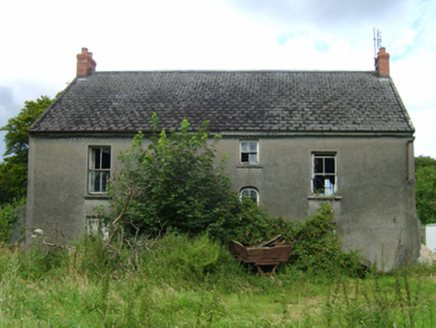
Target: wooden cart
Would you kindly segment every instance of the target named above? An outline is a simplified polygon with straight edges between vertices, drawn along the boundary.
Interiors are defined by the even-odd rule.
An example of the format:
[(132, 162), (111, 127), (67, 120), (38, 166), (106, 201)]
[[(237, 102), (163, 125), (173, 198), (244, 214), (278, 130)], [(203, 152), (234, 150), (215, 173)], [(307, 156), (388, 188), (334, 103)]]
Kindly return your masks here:
[(255, 265), (262, 277), (264, 274), (261, 267), (264, 266), (273, 266), (272, 274), (273, 274), (278, 265), (282, 262), (287, 262), (289, 259), (292, 247), (291, 245), (283, 245), (272, 247), (245, 247), (240, 243), (236, 241), (230, 241), (231, 253), (235, 256), (241, 259), (243, 262), (248, 263)]

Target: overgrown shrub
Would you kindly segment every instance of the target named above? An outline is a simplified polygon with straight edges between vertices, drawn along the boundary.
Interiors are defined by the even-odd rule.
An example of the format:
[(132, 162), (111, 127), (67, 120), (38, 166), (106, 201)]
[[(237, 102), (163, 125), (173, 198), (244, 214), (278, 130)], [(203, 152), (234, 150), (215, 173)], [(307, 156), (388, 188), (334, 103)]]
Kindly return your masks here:
[(279, 217), (273, 217), (268, 211), (261, 207), (251, 200), (247, 199), (242, 201), (238, 212), (232, 216), (222, 217), (216, 222), (212, 224), (208, 227), (208, 232), (214, 237), (226, 243), (232, 240), (236, 240), (245, 245), (250, 246), (257, 245), (270, 239), (280, 234), (286, 238), (291, 235), (292, 230), (295, 223), (292, 221), (286, 220)]
[(163, 130), (159, 132), (157, 116), (153, 115), (151, 127), (152, 133), (147, 150), (143, 144), (144, 136), (141, 132), (135, 136), (130, 149), (119, 155), (124, 167), (116, 182), (112, 184), (113, 204), (118, 214), (122, 213), (124, 223), (128, 226), (148, 234), (154, 231), (164, 231), (169, 230), (184, 233), (199, 233), (205, 231), (209, 225), (224, 217), (233, 216), (239, 205), (238, 198), (232, 190), (230, 184), (231, 182), (224, 170), (224, 158), (219, 165), (215, 167), (215, 151), (210, 144), (210, 133), (208, 129), (208, 122), (204, 122), (196, 131), (191, 132), (189, 123), (185, 118), (177, 131), (171, 131), (169, 135)]
[(248, 245), (254, 245), (259, 239), (263, 239), (268, 232), (266, 216), (269, 214), (256, 206), (253, 201), (248, 200), (242, 201), (241, 211), (234, 216), (226, 217), (221, 217), (215, 222), (209, 225), (208, 230), (209, 234), (215, 238), (225, 243), (229, 242), (231, 240), (237, 240), (243, 244)]
[(157, 261), (166, 268), (169, 272), (185, 279), (202, 280), (206, 276), (217, 272), (221, 265), (221, 257), (223, 250), (222, 245), (210, 239), (207, 234), (200, 234), (194, 237), (190, 237), (185, 234), (166, 234), (156, 245), (155, 250)]
[(362, 276), (368, 268), (361, 264), (358, 254), (354, 252), (347, 252), (342, 249), (342, 245), (339, 234), (337, 234), (335, 223), (332, 222), (333, 212), (329, 203), (323, 203), (320, 207), (315, 215), (295, 226), (290, 236), (290, 241), (293, 246), (291, 254), (290, 263), (303, 270), (335, 272), (346, 273), (353, 276), (357, 275)]
[(10, 243), (12, 235), (12, 229), (15, 222), (19, 217), (18, 209), (24, 206), (26, 202), (26, 198), (24, 198), (20, 200), (15, 200), (11, 203), (7, 203), (0, 206), (0, 243)]
[(327, 203), (322, 204), (316, 214), (304, 221), (293, 221), (271, 216), (267, 211), (259, 207), (254, 203), (248, 200), (242, 204), (242, 209), (238, 216), (221, 220), (210, 227), (210, 234), (224, 241), (234, 239), (247, 246), (255, 246), (281, 234), (286, 242), (293, 246), (289, 264), (301, 270), (317, 272), (323, 271), (335, 273), (343, 273), (362, 276), (368, 268), (361, 264), (357, 253), (343, 251), (339, 234), (336, 233), (336, 225), (332, 222), (333, 214), (331, 206)]

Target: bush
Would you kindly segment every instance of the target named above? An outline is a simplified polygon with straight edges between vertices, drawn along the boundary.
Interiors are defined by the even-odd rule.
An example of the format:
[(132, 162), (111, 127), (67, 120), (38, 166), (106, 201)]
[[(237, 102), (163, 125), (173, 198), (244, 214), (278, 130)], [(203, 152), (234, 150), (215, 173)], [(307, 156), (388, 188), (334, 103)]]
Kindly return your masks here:
[(0, 243), (10, 243), (12, 235), (12, 229), (16, 220), (19, 218), (19, 213), (18, 209), (24, 206), (26, 202), (25, 198), (19, 200), (15, 200), (11, 203), (7, 203), (0, 206)]
[(124, 213), (123, 221), (143, 233), (149, 233), (168, 230), (193, 234), (204, 232), (210, 224), (217, 222), (220, 218), (234, 215), (239, 205), (238, 197), (231, 190), (231, 182), (224, 170), (224, 157), (219, 166), (215, 167), (215, 150), (209, 145), (210, 137), (207, 121), (194, 132), (190, 132), (190, 124), (186, 119), (182, 122), (178, 131), (171, 131), (169, 137), (164, 130), (158, 132), (158, 120), (154, 114), (151, 126), (152, 131), (151, 142), (146, 151), (143, 145), (144, 134), (140, 133), (133, 140), (131, 149), (121, 154), (120, 158), (125, 168), (121, 173), (117, 181), (112, 185), (113, 205), (118, 213)]
[(320, 207), (315, 215), (295, 227), (290, 237), (293, 247), (290, 262), (297, 267), (306, 271), (323, 271), (335, 273), (343, 273), (354, 276), (360, 276), (364, 275), (367, 268), (361, 264), (358, 254), (353, 252), (346, 252), (342, 250), (342, 245), (339, 236), (336, 232), (336, 225), (332, 222), (333, 214), (332, 208), (328, 203), (324, 203)]
[(239, 212), (232, 216), (222, 217), (216, 222), (210, 225), (208, 229), (209, 234), (225, 243), (235, 239), (244, 245), (249, 246), (257, 245), (274, 237), (280, 234), (286, 238), (291, 232), (295, 223), (292, 221), (286, 220), (279, 217), (274, 217), (267, 211), (259, 206), (251, 200), (247, 199), (242, 202), (239, 208)]
[(336, 225), (332, 222), (333, 214), (331, 206), (327, 203), (322, 204), (315, 215), (302, 222), (292, 221), (272, 216), (265, 210), (259, 207), (254, 203), (248, 200), (243, 202), (241, 211), (238, 216), (226, 220), (224, 219), (211, 226), (209, 232), (214, 236), (224, 241), (236, 240), (247, 246), (256, 246), (278, 235), (282, 235), (286, 242), (293, 246), (289, 264), (304, 271), (342, 273), (354, 276), (362, 276), (368, 268), (360, 263), (359, 257), (356, 253), (343, 251), (340, 239), (336, 231)]
[(216, 273), (221, 265), (220, 257), (223, 250), (221, 244), (211, 240), (207, 234), (200, 234), (194, 237), (190, 237), (185, 234), (167, 234), (160, 240), (156, 246), (156, 253), (157, 261), (161, 263), (165, 266), (165, 270), (185, 279), (201, 280), (209, 274)]

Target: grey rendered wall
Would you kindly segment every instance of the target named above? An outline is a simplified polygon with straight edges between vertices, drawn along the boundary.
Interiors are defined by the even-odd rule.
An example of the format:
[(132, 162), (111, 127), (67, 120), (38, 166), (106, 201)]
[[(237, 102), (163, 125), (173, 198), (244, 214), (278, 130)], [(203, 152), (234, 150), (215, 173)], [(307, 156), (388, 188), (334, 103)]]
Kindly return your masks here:
[[(217, 156), (227, 153), (229, 171), (235, 190), (250, 186), (259, 189), (261, 204), (275, 215), (291, 219), (303, 219), (314, 213), (319, 205), (327, 199), (314, 197), (311, 191), (312, 153), (329, 151), (337, 153), (338, 181), (338, 196), (332, 201), (338, 230), (343, 237), (345, 247), (358, 250), (381, 269), (388, 269), (417, 259), (419, 248), (418, 220), (415, 213), (413, 151), (410, 146), (406, 155), (407, 138), (381, 137), (302, 137), (298, 138), (259, 138), (259, 165), (240, 165), (239, 138), (223, 139), (217, 144)], [(39, 139), (31, 138), (30, 144), (27, 222), (29, 229), (42, 228), (51, 239), (62, 234), (67, 241), (78, 237), (86, 231), (86, 218), (93, 215), (95, 207), (108, 201), (104, 198), (87, 195), (87, 176), (88, 146), (107, 145), (112, 147), (112, 168), (119, 173), (120, 166), (116, 159), (116, 154), (130, 146), (131, 139)]]
[[(302, 137), (287, 139), (259, 139), (259, 165), (253, 166), (239, 165), (239, 140), (224, 140), (219, 146), (220, 153), (227, 152), (229, 156), (229, 169), (236, 191), (248, 185), (257, 188), (260, 194), (260, 203), (275, 215), (293, 219), (303, 219), (315, 213), (319, 205), (327, 200), (332, 202), (338, 229), (343, 238), (345, 249), (359, 249), (362, 254), (381, 269), (385, 270), (414, 261), (419, 255), (419, 224), (415, 211), (413, 149), (406, 138), (382, 137)], [(312, 152), (333, 152), (337, 153), (338, 187), (337, 198), (330, 200), (314, 196), (311, 190)]]
[[(118, 154), (120, 150), (128, 149), (132, 139), (78, 138), (58, 139), (30, 138), (28, 190), (27, 209), (28, 213), (27, 220), (27, 228), (28, 232), (26, 240), (28, 246), (33, 240), (28, 238), (34, 229), (42, 229), (48, 242), (67, 242), (80, 237), (86, 230), (86, 219), (95, 214), (95, 208), (101, 204), (107, 204), (107, 197), (88, 194), (87, 189), (88, 179), (87, 175), (89, 146), (112, 146), (112, 154)], [(112, 166), (116, 172), (116, 156), (112, 156)]]

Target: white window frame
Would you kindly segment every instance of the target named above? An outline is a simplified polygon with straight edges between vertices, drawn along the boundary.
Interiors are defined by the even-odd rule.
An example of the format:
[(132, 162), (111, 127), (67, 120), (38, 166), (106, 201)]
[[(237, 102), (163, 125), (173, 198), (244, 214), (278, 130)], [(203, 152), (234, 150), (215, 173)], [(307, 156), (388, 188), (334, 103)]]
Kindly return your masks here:
[[(241, 189), (239, 194), (240, 196), (241, 202), (244, 198), (244, 196), (243, 194), (247, 192), (250, 194), (247, 198), (249, 199), (256, 200), (256, 203), (259, 204), (259, 191), (256, 189), (252, 187), (245, 187)], [(256, 198), (252, 197), (251, 193), (256, 195)]]
[[(311, 178), (312, 192), (315, 194), (330, 196), (335, 195), (337, 191), (338, 180), (337, 179), (337, 153), (333, 152), (313, 152), (312, 155), (312, 180)], [(332, 170), (332, 165), (326, 162), (332, 159), (334, 161)], [(322, 187), (318, 186), (322, 184)], [(323, 161), (320, 163), (319, 161)]]
[[(259, 141), (257, 140), (241, 140), (240, 143), (240, 163), (242, 164), (251, 165), (255, 165), (259, 164)], [(255, 149), (254, 150), (253, 145), (255, 145)]]
[[(88, 157), (88, 192), (91, 194), (107, 194), (107, 189), (103, 190), (104, 185), (107, 187), (110, 179), (112, 163), (112, 151), (110, 146), (89, 146)], [(107, 154), (107, 150), (109, 150), (109, 162), (103, 160), (103, 156), (101, 156), (105, 151)], [(100, 152), (100, 157), (98, 160), (96, 157), (96, 149)], [(96, 184), (94, 183), (96, 179), (100, 180), (98, 184), (99, 188), (95, 188)], [(98, 163), (95, 162), (98, 161)]]
[(108, 240), (109, 238), (109, 232), (108, 225), (104, 224), (103, 220), (96, 218), (88, 218), (87, 221), (87, 235), (90, 236), (102, 236), (103, 240)]

